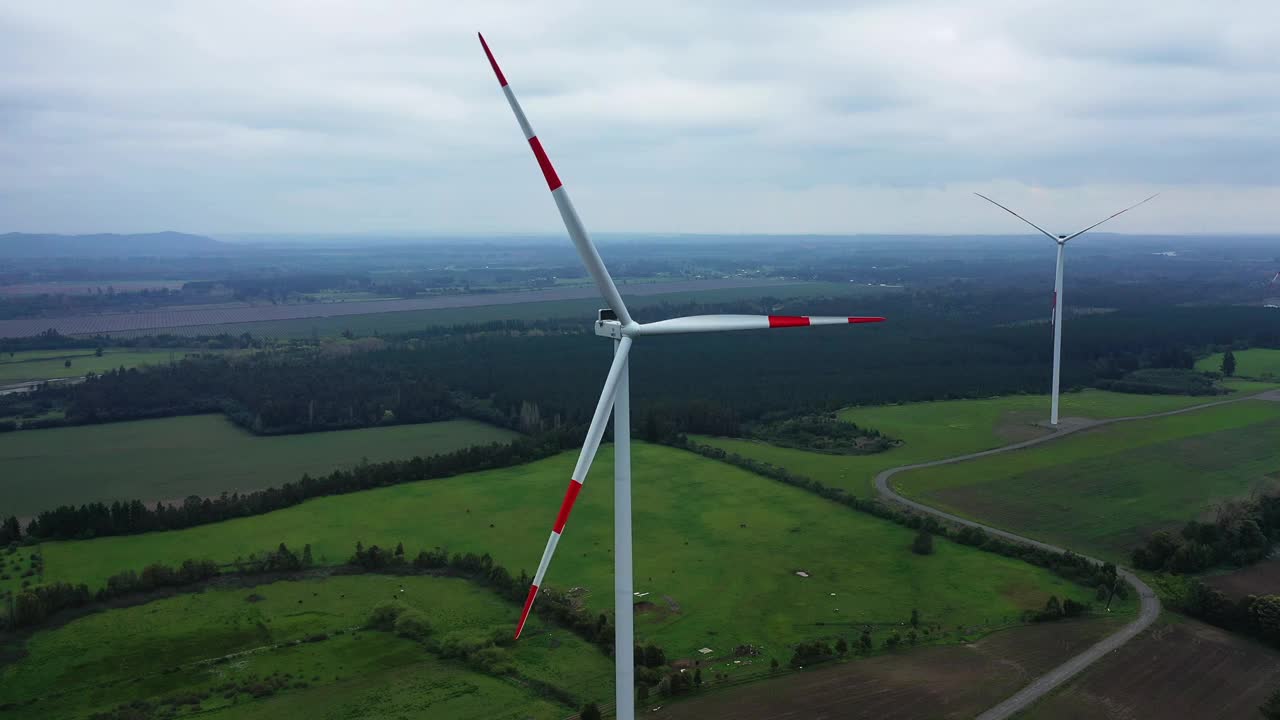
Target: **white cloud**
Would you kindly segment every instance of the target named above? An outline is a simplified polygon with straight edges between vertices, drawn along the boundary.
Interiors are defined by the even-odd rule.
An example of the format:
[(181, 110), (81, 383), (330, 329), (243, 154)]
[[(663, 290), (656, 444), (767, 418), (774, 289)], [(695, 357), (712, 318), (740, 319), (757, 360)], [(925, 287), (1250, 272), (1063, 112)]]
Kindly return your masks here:
[(1280, 192), (1280, 59), (1272, 44), (1280, 7), (1274, 0), (1239, 0), (1228, 7), (1191, 0), (1036, 2), (1005, 0), (778, 4), (658, 1), (621, 8), (591, 3), (410, 3), (399, 1), (40, 3), (0, 0), (0, 229), (67, 231), (178, 229), (197, 231), (555, 231), (559, 221), (474, 37), (483, 29), (591, 227), (597, 230), (719, 232), (1016, 232), (1006, 218), (974, 202), (969, 190), (988, 189), (1051, 224), (1074, 227), (1159, 189), (1166, 197), (1116, 223), (1115, 230), (1135, 232), (1273, 231)]

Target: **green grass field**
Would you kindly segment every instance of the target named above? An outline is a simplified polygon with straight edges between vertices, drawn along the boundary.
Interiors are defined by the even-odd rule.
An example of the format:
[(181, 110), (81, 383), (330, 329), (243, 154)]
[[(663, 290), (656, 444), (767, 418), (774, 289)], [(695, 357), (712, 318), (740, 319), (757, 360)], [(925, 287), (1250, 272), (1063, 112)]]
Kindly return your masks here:
[(1020, 533), (1117, 560), (1126, 560), (1129, 550), (1155, 528), (1178, 526), (1209, 511), (1214, 504), (1275, 484), (1275, 473), (1280, 470), (1280, 402), (1247, 401), (1169, 417), (1118, 424), (1088, 431), (1042, 446), (957, 464), (910, 472), (895, 478), (895, 488), (913, 498)]
[[(11, 549), (7, 548), (0, 549), (0, 601), (4, 601), (8, 592), (21, 590), (24, 582), (30, 585), (37, 585), (41, 583), (43, 578), (42, 573), (36, 572), (32, 564), (32, 556), (38, 553), (37, 548), (19, 546)], [(33, 574), (23, 577), (30, 570)]]
[[(138, 350), (122, 349), (106, 349), (101, 357), (97, 357), (93, 349), (75, 349), (48, 351), (29, 351), (15, 352), (11, 358), (9, 353), (0, 353), (0, 384), (26, 381), (84, 376), (88, 372), (101, 373), (123, 367), (129, 368), (143, 365), (168, 363), (172, 359), (180, 359), (189, 352), (197, 352), (188, 349)], [(66, 366), (68, 360), (71, 364)]]
[(252, 436), (219, 415), (202, 415), (0, 434), (0, 513), (23, 516), (62, 505), (114, 499), (179, 500), (191, 494), (214, 495), (224, 491), (247, 491), (298, 480), (303, 473), (318, 474), (353, 465), (363, 458), (375, 461), (441, 453), (471, 445), (502, 441), (516, 436), (511, 431), (468, 420), (269, 437)]
[[(443, 661), (416, 643), (387, 632), (358, 630), (376, 604), (393, 598), (428, 615), (437, 639), (453, 634), (472, 636), (508, 635), (517, 606), (463, 579), (367, 575), (272, 583), (249, 588), (214, 589), (86, 616), (59, 628), (36, 633), (27, 644), (28, 656), (0, 670), (0, 704), (20, 703), (22, 718), (80, 718), (133, 701), (209, 691), (226, 683), (286, 673), (308, 687), (289, 687), (262, 701), (242, 692), (229, 699), (218, 690), (187, 712), (216, 710), (218, 718), (383, 718), (562, 718), (574, 709), (536, 696), (512, 681), (480, 673), (456, 661)], [(613, 691), (611, 659), (576, 635), (533, 619), (526, 640), (508, 649), (520, 675), (558, 686), (583, 701), (610, 701)], [(327, 640), (296, 645), (292, 642), (326, 632)]]
[[(1280, 382), (1280, 350), (1255, 348), (1234, 352), (1237, 364), (1235, 376), (1245, 378), (1265, 379), (1274, 382)], [(1224, 353), (1217, 353), (1197, 362), (1195, 366), (1198, 371), (1215, 372), (1220, 371)]]
[[(970, 453), (1027, 439), (1048, 432), (1034, 424), (1048, 419), (1049, 396), (1025, 395), (984, 399), (929, 402), (847, 409), (840, 413), (841, 418), (875, 429), (902, 441), (902, 445), (882, 453), (862, 456), (831, 455), (784, 448), (749, 440), (695, 436), (699, 442), (787, 468), (794, 472), (866, 497), (874, 494), (872, 480), (877, 473), (889, 468)], [(1087, 390), (1061, 396), (1061, 416), (1066, 417), (1112, 418), (1153, 413), (1207, 403), (1222, 398), (1163, 395), (1140, 395)], [(1269, 389), (1274, 385), (1239, 382), (1229, 384), (1238, 393), (1251, 393)]]
[[(1050, 594), (1091, 600), (1092, 593), (1026, 564), (939, 540), (934, 556), (911, 554), (912, 531), (820, 499), (808, 493), (690, 453), (642, 443), (635, 448), (636, 591), (646, 593), (637, 622), (638, 635), (660, 642), (672, 657), (689, 657), (705, 645), (720, 654), (747, 642), (788, 658), (787, 644), (867, 624), (900, 624), (916, 607), (928, 621), (984, 631), (1016, 620), (1023, 609), (1041, 607)], [(173, 562), (195, 554), (225, 561), (286, 542), (295, 548), (309, 542), (319, 563), (345, 561), (356, 540), (390, 547), (402, 541), (410, 553), (441, 544), (453, 551), (488, 552), (514, 573), (535, 567), (575, 458), (568, 453), (529, 465), (320, 499), (278, 512), (175, 532), (42, 545), (46, 579), (101, 584), (111, 572), (153, 561)], [(596, 462), (596, 476), (583, 491), (546, 581), (554, 587), (587, 589), (583, 600), (591, 610), (612, 609), (612, 544), (611, 451), (606, 447)]]
[[(246, 332), (261, 337), (294, 338), (337, 335), (347, 330), (359, 335), (410, 332), (429, 327), (507, 320), (531, 321), (551, 318), (582, 317), (587, 324), (593, 321), (601, 302), (597, 299), (581, 299), (397, 312), (335, 317), (211, 325), (170, 330), (187, 335), (241, 334)], [(630, 309), (643, 316), (643, 309), (667, 303), (676, 304), (693, 302), (708, 303), (758, 299), (762, 297), (791, 298), (834, 295), (844, 296), (860, 294), (893, 292), (886, 288), (869, 288), (845, 284), (816, 282), (756, 287), (675, 292), (656, 295), (628, 296), (625, 284), (620, 289)], [(109, 334), (129, 337), (154, 334), (153, 330), (120, 332)]]

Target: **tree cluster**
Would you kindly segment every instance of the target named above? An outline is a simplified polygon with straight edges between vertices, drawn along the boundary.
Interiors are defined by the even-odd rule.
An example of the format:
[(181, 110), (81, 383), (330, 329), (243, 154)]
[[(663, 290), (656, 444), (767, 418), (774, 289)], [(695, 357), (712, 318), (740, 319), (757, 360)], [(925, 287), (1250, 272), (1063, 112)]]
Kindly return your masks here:
[(747, 427), (746, 434), (774, 445), (830, 454), (870, 454), (886, 450), (894, 445), (894, 441), (873, 428), (863, 428), (852, 422), (840, 420), (835, 413), (805, 415), (764, 421)]
[(1153, 533), (1144, 544), (1132, 551), (1132, 563), (1137, 569), (1180, 573), (1195, 573), (1220, 565), (1246, 566), (1267, 557), (1273, 544), (1280, 541), (1280, 492), (1272, 492), (1255, 498), (1226, 502), (1218, 507), (1214, 518), (1211, 522), (1190, 521), (1177, 534), (1162, 530)]
[(1274, 647), (1280, 647), (1280, 595), (1249, 595), (1234, 601), (1224, 593), (1197, 580), (1189, 580), (1183, 592), (1175, 594), (1170, 603), (1175, 609), (1193, 617), (1233, 632), (1239, 633), (1266, 643)]
[(1088, 613), (1090, 609), (1088, 605), (1077, 601), (1071, 598), (1067, 598), (1060, 602), (1056, 595), (1051, 595), (1042, 611), (1027, 614), (1033, 622), (1048, 622), (1066, 619), (1075, 618)]

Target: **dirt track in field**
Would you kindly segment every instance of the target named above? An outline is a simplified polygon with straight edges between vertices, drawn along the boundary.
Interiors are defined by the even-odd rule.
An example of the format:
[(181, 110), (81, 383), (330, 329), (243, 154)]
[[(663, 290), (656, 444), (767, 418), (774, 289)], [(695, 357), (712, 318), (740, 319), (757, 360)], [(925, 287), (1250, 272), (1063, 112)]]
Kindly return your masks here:
[(957, 720), (971, 718), (1114, 630), (1119, 624), (1108, 620), (1090, 620), (1078, 622), (1025, 626), (999, 632), (968, 645), (924, 648), (795, 673), (723, 691), (704, 690), (702, 696), (669, 705), (656, 712), (640, 711), (636, 715), (664, 720), (723, 720), (747, 718), (754, 720), (797, 720), (945, 718)]

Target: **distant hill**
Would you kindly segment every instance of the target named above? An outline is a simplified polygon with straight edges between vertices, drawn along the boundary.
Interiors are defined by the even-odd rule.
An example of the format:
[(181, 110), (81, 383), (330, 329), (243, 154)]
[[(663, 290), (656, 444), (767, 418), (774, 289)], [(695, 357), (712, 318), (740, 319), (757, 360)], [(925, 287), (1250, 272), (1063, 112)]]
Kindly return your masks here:
[(170, 231), (144, 234), (113, 234), (69, 235), (14, 233), (0, 234), (0, 258), (69, 257), (184, 256), (220, 254), (229, 249), (228, 244), (203, 236)]

